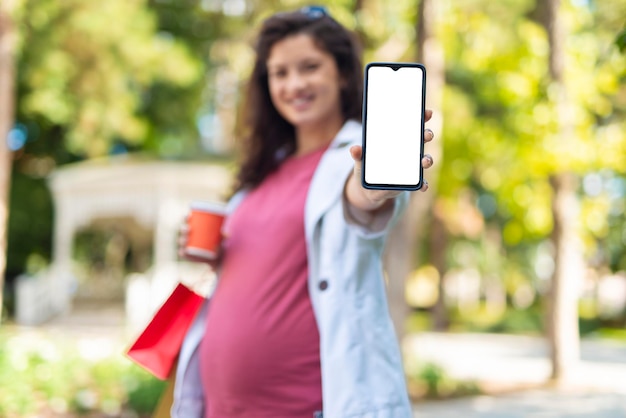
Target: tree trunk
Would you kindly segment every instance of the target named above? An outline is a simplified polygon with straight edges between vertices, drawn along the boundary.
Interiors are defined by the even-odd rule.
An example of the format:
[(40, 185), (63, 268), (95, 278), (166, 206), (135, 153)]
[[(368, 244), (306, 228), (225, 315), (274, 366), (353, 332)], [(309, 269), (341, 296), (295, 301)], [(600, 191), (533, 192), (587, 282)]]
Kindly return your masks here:
[[(547, 315), (547, 334), (549, 342), (552, 368), (551, 378), (557, 383), (567, 383), (578, 364), (580, 353), (580, 342), (578, 326), (578, 292), (582, 283), (584, 260), (579, 236), (577, 235), (578, 201), (576, 196), (577, 180), (574, 174), (564, 171), (555, 174), (550, 180), (553, 194), (552, 213), (554, 227), (552, 236), (554, 247), (555, 266), (549, 295)], [(563, 79), (564, 55), (563, 43), (565, 35), (558, 12), (560, 0), (548, 0), (538, 4), (538, 13), (547, 33), (550, 47), (549, 64), (550, 75), (556, 95), (556, 106), (558, 110), (560, 141), (568, 141), (573, 131), (573, 124), (569, 116), (567, 94)]]
[(444, 279), (446, 271), (446, 252), (448, 241), (448, 237), (443, 220), (440, 215), (434, 214), (431, 218), (430, 234), (428, 241), (430, 248), (429, 254), (432, 263), (439, 273), (438, 290), (439, 297), (432, 309), (432, 328), (436, 331), (443, 331), (448, 329), (449, 325), (449, 318), (444, 296), (445, 290), (445, 284)]
[(356, 18), (356, 27), (353, 29), (359, 42), (361, 48), (365, 50), (369, 47), (370, 41), (367, 35), (367, 32), (361, 23), (359, 16), (362, 12), (364, 4), (364, 0), (355, 0), (352, 9), (352, 13)]
[(14, 121), (14, 113), (15, 67), (14, 60), (15, 56), (16, 32), (12, 19), (16, 4), (16, 0), (1, 0), (0, 5), (0, 323), (2, 319), (4, 279), (5, 275), (7, 258), (7, 248), (9, 195), (12, 161), (12, 155), (6, 139)]
[(582, 252), (576, 226), (579, 213), (576, 194), (577, 180), (573, 174), (561, 173), (550, 178), (553, 191), (552, 209), (554, 226), (553, 237), (555, 256), (555, 269), (549, 294), (548, 319), (548, 334), (550, 349), (552, 370), (551, 377), (556, 383), (567, 383), (578, 364), (580, 356), (578, 318), (578, 293), (582, 280), (584, 265)]
[[(417, 192), (413, 193), (407, 211), (391, 233), (387, 247), (386, 258), (388, 281), (388, 298), (391, 314), (398, 337), (402, 341), (405, 334), (405, 321), (409, 313), (409, 308), (405, 299), (405, 285), (406, 279), (415, 267), (420, 244), (424, 239), (430, 221), (438, 177), (438, 169), (442, 153), (441, 139), (438, 138), (425, 146), (425, 152), (432, 155), (436, 165), (432, 168), (425, 171), (425, 177), (429, 184), (429, 190), (425, 193)], [(426, 96), (426, 107), (435, 113), (428, 126), (436, 135), (440, 135), (442, 125), (441, 104), (444, 79), (444, 66), (443, 51), (434, 34), (435, 22), (437, 18), (435, 6), (437, 0), (423, 0), (419, 2), (416, 29), (418, 39), (416, 57), (426, 68), (427, 77)]]

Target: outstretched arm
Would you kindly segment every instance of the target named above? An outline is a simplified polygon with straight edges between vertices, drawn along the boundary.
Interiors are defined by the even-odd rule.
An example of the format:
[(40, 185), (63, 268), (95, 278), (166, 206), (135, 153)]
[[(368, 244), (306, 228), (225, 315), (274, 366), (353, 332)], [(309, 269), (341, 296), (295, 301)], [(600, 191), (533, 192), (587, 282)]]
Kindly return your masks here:
[[(393, 199), (402, 192), (394, 190), (373, 190), (364, 188), (361, 184), (362, 154), (362, 147), (359, 145), (355, 145), (350, 148), (350, 152), (354, 162), (354, 168), (352, 173), (347, 179), (344, 191), (346, 200), (348, 202), (350, 214), (360, 223), (367, 224), (375, 217), (377, 213), (384, 212), (393, 205)], [(433, 163), (432, 157), (428, 154), (423, 157), (422, 164), (425, 169), (432, 167)], [(429, 142), (434, 138), (434, 134), (430, 129), (426, 129), (424, 133), (424, 141)], [(426, 109), (425, 116), (426, 121), (430, 120), (432, 116), (432, 111)], [(424, 185), (420, 190), (425, 192), (428, 188), (428, 183), (424, 180)]]

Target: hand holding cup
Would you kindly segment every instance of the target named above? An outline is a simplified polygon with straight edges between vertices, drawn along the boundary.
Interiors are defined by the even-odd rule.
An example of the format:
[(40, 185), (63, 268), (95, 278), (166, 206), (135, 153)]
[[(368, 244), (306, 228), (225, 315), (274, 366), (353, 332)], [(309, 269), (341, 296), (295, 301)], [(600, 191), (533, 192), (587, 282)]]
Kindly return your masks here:
[(224, 204), (210, 202), (196, 201), (191, 204), (190, 211), (185, 220), (183, 225), (180, 229), (178, 243), (180, 257), (192, 261), (208, 263), (215, 267), (221, 254), (222, 228), (226, 213)]

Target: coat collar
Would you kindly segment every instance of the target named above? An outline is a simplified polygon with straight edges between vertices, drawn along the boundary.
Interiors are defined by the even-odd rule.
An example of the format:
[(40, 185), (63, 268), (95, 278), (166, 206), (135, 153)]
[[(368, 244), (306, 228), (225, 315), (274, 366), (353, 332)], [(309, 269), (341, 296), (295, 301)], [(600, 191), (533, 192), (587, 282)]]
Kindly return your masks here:
[(322, 157), (313, 177), (308, 193), (305, 209), (305, 229), (307, 242), (311, 242), (315, 226), (319, 220), (332, 204), (342, 197), (345, 182), (353, 168), (353, 161), (349, 152), (349, 146), (360, 144), (362, 136), (362, 126), (358, 121), (348, 120), (343, 126), (331, 143), (329, 147)]
[(331, 143), (329, 149), (345, 147), (347, 145), (353, 145), (358, 143), (361, 141), (362, 129), (362, 124), (354, 120), (347, 120), (344, 124)]

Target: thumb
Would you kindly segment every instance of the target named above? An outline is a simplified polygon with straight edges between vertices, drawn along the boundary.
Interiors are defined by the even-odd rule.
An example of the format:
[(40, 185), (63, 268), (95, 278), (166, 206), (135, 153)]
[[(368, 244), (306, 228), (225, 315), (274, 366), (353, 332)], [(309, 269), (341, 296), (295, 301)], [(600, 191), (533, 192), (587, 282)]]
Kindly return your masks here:
[(349, 150), (352, 158), (354, 162), (353, 173), (358, 180), (361, 176), (362, 166), (362, 146), (358, 145), (352, 145)]

